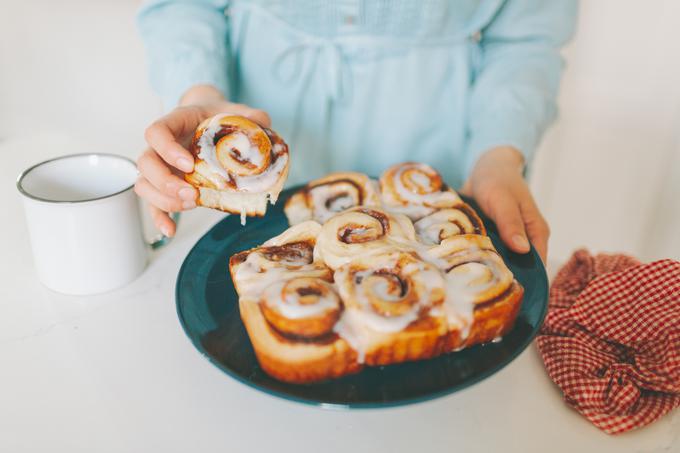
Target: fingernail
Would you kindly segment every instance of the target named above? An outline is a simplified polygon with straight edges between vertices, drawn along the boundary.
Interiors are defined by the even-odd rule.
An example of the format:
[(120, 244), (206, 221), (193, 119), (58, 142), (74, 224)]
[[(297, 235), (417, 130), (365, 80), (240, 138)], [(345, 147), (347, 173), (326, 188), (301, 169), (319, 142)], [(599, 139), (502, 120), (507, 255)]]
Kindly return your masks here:
[(186, 201), (182, 203), (183, 210), (184, 209), (191, 209), (196, 207), (196, 203), (193, 201)]
[(170, 229), (166, 226), (164, 225), (160, 227), (161, 233), (166, 236), (170, 236)]
[(183, 187), (185, 188), (180, 189), (178, 193), (179, 197), (184, 200), (190, 201), (194, 201), (195, 199), (195, 190), (191, 188), (187, 187)]
[(527, 239), (523, 236), (518, 234), (518, 235), (513, 236), (512, 240), (514, 244), (518, 249), (523, 250), (528, 250), (529, 248), (529, 243)]
[(193, 164), (189, 159), (185, 158), (179, 158), (177, 161), (177, 168), (185, 172), (189, 172), (193, 171)]

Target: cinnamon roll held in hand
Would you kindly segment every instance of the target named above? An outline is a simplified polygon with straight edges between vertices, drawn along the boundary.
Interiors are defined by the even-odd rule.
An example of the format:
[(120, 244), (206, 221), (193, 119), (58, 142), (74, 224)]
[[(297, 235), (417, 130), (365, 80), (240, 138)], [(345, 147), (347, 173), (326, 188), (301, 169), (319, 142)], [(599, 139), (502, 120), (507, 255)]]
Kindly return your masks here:
[(454, 207), (439, 210), (422, 218), (414, 223), (419, 240), (425, 244), (439, 244), (445, 239), (456, 235), (465, 234), (473, 234), (486, 235), (486, 230), (483, 223), (474, 209), (465, 203), (462, 202)]
[(439, 245), (427, 251), (445, 274), (447, 296), (445, 306), (450, 326), (449, 349), (490, 341), (504, 334), (511, 329), (520, 306), (524, 290), (515, 279), (494, 247), (489, 237), (473, 234), (465, 234), (447, 238)]
[(364, 174), (352, 172), (331, 173), (323, 178), (312, 181), (288, 199), (284, 209), (290, 225), (294, 225), (306, 220), (314, 220), (322, 224), (334, 215), (350, 208), (360, 206), (377, 207), (380, 203), (377, 187), (377, 183)]
[(314, 250), (315, 258), (326, 263), (331, 269), (335, 269), (357, 257), (364, 257), (397, 250), (411, 250), (411, 243), (415, 238), (415, 232), (412, 224), (409, 219), (399, 214), (389, 214), (376, 208), (357, 207), (331, 217), (322, 227)]
[(335, 329), (344, 338), (359, 352), (359, 360), (371, 365), (379, 365), (431, 357), (441, 352), (442, 341), (447, 330), (445, 317), (441, 308), (445, 297), (445, 288), (442, 274), (435, 266), (420, 260), (410, 253), (397, 252), (390, 254), (359, 258), (337, 269), (334, 275), (334, 279), (346, 307), (343, 317)]
[(185, 180), (199, 189), (198, 204), (241, 215), (243, 224), (246, 216), (262, 216), (266, 212), (267, 202), (275, 203), (287, 177), (289, 165), (288, 146), (273, 130), (261, 127), (252, 121), (243, 117), (221, 114), (203, 121), (196, 130), (190, 149), (195, 158), (194, 171), (185, 175)]
[(423, 163), (407, 162), (392, 166), (382, 173), (379, 180), (382, 201), (385, 209), (407, 215), (411, 220), (416, 220), (430, 214), (438, 209), (449, 208), (461, 203), (461, 199), (456, 192), (447, 187), (443, 182), (440, 174), (430, 166)]

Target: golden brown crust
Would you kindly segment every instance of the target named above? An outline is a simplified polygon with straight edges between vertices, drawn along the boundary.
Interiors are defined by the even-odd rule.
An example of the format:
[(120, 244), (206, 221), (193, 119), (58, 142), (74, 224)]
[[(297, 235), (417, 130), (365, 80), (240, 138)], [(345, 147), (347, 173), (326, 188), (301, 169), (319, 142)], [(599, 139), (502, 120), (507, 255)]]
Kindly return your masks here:
[(515, 320), (520, 309), (524, 291), (523, 287), (515, 280), (509, 293), (500, 300), (487, 305), (482, 306), (474, 310), (474, 322), (470, 332), (465, 341), (466, 346), (488, 342), (504, 335), (511, 330), (514, 325)]
[(270, 324), (266, 320), (262, 314), (258, 303), (240, 300), (239, 305), (241, 316), (254, 348), (258, 361), (266, 373), (284, 382), (299, 383), (315, 382), (338, 377), (357, 372), (363, 367), (357, 360), (357, 353), (345, 341), (337, 336), (329, 342), (325, 341), (317, 343), (287, 339), (276, 333)]
[(474, 310), (474, 318), (473, 323), (466, 338), (461, 338), (461, 332), (457, 330), (450, 331), (447, 336), (444, 348), (447, 352), (454, 351), (466, 347), (491, 341), (506, 334), (512, 329), (518, 313), (521, 307), (524, 291), (523, 287), (515, 280), (510, 290), (499, 299), (491, 303), (483, 304)]
[(447, 326), (443, 318), (434, 318), (428, 316), (411, 323), (405, 330), (391, 335), (382, 343), (366, 351), (365, 364), (371, 366), (380, 366), (430, 358), (434, 357), (444, 352)]
[(256, 350), (256, 354), (259, 364), (267, 374), (279, 380), (286, 382), (300, 384), (322, 381), (337, 378), (359, 372), (363, 367), (356, 360), (356, 353), (350, 349), (340, 350), (330, 358), (320, 359), (308, 362), (302, 365), (298, 364), (293, 365), (261, 350)]

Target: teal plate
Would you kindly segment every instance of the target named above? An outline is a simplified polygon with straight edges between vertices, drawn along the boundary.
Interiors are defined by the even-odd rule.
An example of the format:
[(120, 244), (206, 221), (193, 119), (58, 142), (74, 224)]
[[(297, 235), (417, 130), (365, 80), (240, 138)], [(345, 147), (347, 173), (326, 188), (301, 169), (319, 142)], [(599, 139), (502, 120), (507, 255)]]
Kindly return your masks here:
[(246, 226), (242, 227), (238, 216), (227, 216), (204, 235), (190, 251), (179, 272), (176, 287), (177, 312), (182, 326), (196, 348), (216, 366), (240, 382), (267, 393), (287, 399), (327, 407), (350, 408), (375, 408), (408, 404), (435, 398), (461, 390), (497, 372), (521, 353), (530, 343), (539, 329), (547, 310), (548, 282), (544, 268), (536, 250), (522, 256), (509, 251), (500, 240), (494, 224), (487, 218), (482, 217), (494, 244), (518, 280), (525, 288), (524, 300), (513, 330), (498, 342), (474, 346), (461, 351), (426, 360), (382, 367), (367, 367), (357, 374), (325, 382), (301, 385), (284, 383), (270, 377), (260, 368), (239, 314), (237, 295), (228, 272), (228, 258), (236, 252), (256, 246), (285, 230), (288, 226), (283, 210), (284, 201), (294, 192), (295, 188), (283, 192), (278, 203), (270, 208), (265, 218), (249, 218)]

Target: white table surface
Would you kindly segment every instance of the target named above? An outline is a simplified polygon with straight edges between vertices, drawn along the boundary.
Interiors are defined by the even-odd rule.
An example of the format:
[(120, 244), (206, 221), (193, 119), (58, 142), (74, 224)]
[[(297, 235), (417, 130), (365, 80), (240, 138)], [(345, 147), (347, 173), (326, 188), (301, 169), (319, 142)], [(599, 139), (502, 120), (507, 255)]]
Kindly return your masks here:
[(20, 199), (13, 185), (17, 175), (25, 166), (57, 153), (54, 146), (27, 149), (26, 142), (0, 143), (3, 164), (0, 168), (0, 201), (4, 209), (0, 239), (0, 452), (248, 452), (408, 452), (439, 451), (464, 452), (680, 452), (680, 410), (641, 430), (613, 437), (599, 431), (562, 402), (561, 394), (546, 375), (534, 345), (499, 373), (463, 391), (436, 400), (404, 407), (379, 410), (329, 411), (286, 401), (251, 389), (226, 376), (200, 355), (185, 336), (175, 313), (174, 286), (179, 266), (193, 244), (222, 215), (201, 208), (184, 217), (178, 237), (168, 246), (153, 255), (145, 273), (129, 286), (106, 294), (89, 297), (70, 297), (54, 293), (42, 287), (35, 277)]

